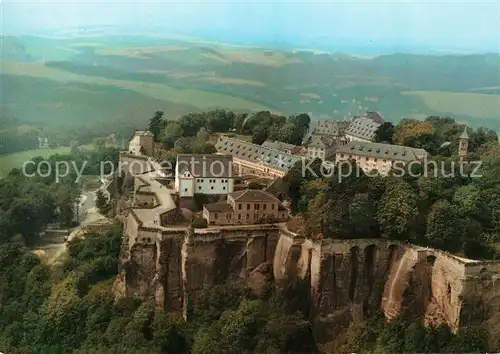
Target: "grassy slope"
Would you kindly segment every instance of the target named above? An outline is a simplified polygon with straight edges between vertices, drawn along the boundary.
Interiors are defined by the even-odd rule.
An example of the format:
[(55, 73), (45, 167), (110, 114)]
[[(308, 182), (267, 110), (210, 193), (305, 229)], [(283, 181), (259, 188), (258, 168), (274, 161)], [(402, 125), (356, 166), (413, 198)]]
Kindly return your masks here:
[(228, 108), (242, 110), (252, 109), (259, 110), (266, 109), (266, 107), (237, 97), (193, 89), (178, 89), (170, 86), (154, 83), (120, 80), (74, 74), (47, 67), (40, 63), (32, 63), (5, 61), (3, 63), (3, 70), (4, 74), (22, 75), (53, 80), (67, 83), (70, 82), (77, 82), (107, 86), (115, 86), (132, 90), (153, 98), (171, 101), (176, 103), (194, 105), (202, 109), (208, 109), (222, 106)]
[[(145, 125), (150, 115), (157, 110), (163, 110), (167, 118), (175, 118), (187, 112), (199, 110), (196, 106), (155, 99), (131, 90), (111, 86), (73, 82), (69, 83), (41, 78), (17, 75), (3, 75), (2, 80), (5, 87), (11, 88), (2, 93), (3, 106), (1, 111), (4, 115), (18, 118), (22, 120), (36, 124), (56, 124), (62, 126), (87, 125), (99, 123), (103, 129), (113, 128), (117, 124), (126, 124)], [(29, 97), (28, 102), (25, 97)]]
[[(62, 147), (58, 148), (35, 149), (9, 154), (4, 155), (0, 155), (0, 178), (6, 175), (14, 168), (21, 168), (25, 162), (29, 161), (37, 157), (41, 157), (45, 159), (53, 155), (58, 154), (66, 154), (70, 153), (71, 148), (67, 147)], [(93, 146), (89, 145), (85, 145), (80, 148), (87, 149), (93, 149)]]
[[(71, 81), (69, 97), (61, 96), (62, 107), (36, 108), (44, 120), (52, 114), (68, 116), (80, 110), (90, 110), (91, 114), (113, 120), (128, 113), (138, 116), (144, 111), (164, 110), (167, 116), (178, 116), (189, 111), (212, 108), (217, 106), (239, 110), (269, 109), (287, 114), (299, 112), (310, 112), (316, 117), (323, 115), (339, 119), (362, 113), (367, 110), (381, 111), (387, 119), (395, 121), (404, 116), (447, 115), (472, 123), (494, 125), (500, 109), (497, 104), (498, 96), (489, 95), (455, 94), (446, 91), (467, 91), (483, 87), (496, 87), (500, 81), (494, 75), (499, 72), (496, 57), (490, 55), (433, 57), (398, 54), (367, 60), (345, 56), (314, 55), (307, 52), (290, 53), (210, 43), (163, 39), (131, 38), (102, 38), (89, 40), (84, 38), (61, 41), (46, 40), (51, 53), (46, 53), (38, 40), (26, 39), (24, 51), (40, 62), (33, 63), (19, 63), (23, 48), (14, 47), (16, 62), (4, 60), (4, 73), (55, 80), (64, 85)], [(33, 105), (24, 106), (24, 100), (17, 99), (18, 112), (34, 115)], [(48, 67), (41, 62), (48, 60), (62, 61)], [(54, 47), (58, 49), (57, 55), (52, 54)], [(75, 113), (79, 117), (90, 113)], [(68, 57), (65, 53), (75, 53)]]
[(14, 168), (21, 168), (24, 163), (31, 160), (36, 157), (48, 158), (52, 155), (70, 153), (70, 147), (61, 147), (63, 148), (45, 149), (39, 149), (29, 150), (21, 152), (4, 155), (0, 155), (0, 178), (1, 178), (10, 172)]
[(466, 115), (497, 120), (499, 119), (500, 111), (500, 95), (495, 95), (475, 93), (464, 93), (437, 91), (409, 91), (404, 93), (404, 94), (417, 96), (422, 98), (426, 104), (430, 109), (457, 115)]

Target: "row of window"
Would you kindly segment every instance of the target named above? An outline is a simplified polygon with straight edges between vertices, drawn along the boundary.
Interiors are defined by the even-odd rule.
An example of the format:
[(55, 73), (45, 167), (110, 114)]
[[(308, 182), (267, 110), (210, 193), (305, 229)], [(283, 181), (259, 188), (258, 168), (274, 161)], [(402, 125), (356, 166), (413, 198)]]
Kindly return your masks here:
[[(226, 219), (229, 220), (233, 219), (232, 218), (232, 214), (231, 213), (227, 213), (226, 215)], [(258, 214), (253, 214), (253, 219), (257, 219), (261, 216)], [(242, 219), (242, 214), (238, 214), (238, 215), (237, 219), (240, 220)], [(218, 219), (218, 213), (214, 213), (214, 219)], [(250, 214), (246, 214), (246, 219), (250, 219)]]
[[(260, 208), (260, 204), (254, 204), (254, 210), (259, 210)], [(266, 210), (267, 208), (267, 204), (263, 204), (262, 206), (262, 210)], [(249, 210), (250, 210), (251, 206), (251, 204), (246, 204), (246, 209)], [(242, 210), (242, 204), (238, 204), (238, 210)], [(275, 206), (274, 204), (271, 204), (271, 209), (274, 210)]]
[[(198, 190), (202, 190), (202, 186), (198, 186)], [(226, 188), (225, 185), (224, 187), (223, 185), (222, 190), (224, 190), (225, 192)], [(212, 190), (214, 190), (214, 187), (212, 186), (209, 188)]]
[[(216, 179), (209, 179), (209, 183), (216, 183)], [(203, 183), (204, 181), (204, 179), (197, 179), (197, 183)], [(223, 183), (227, 183), (228, 181), (227, 179), (223, 179), (219, 182)]]
[[(369, 157), (365, 157), (366, 161), (371, 161), (371, 158)], [(374, 157), (373, 162), (378, 162), (378, 160), (379, 159), (375, 158)], [(340, 158), (344, 158), (346, 156), (343, 154), (341, 154)], [(349, 155), (349, 157), (347, 158), (352, 159), (353, 157), (353, 155)], [(362, 157), (357, 156), (354, 158), (359, 159)], [(384, 159), (383, 162), (385, 163), (388, 161)]]

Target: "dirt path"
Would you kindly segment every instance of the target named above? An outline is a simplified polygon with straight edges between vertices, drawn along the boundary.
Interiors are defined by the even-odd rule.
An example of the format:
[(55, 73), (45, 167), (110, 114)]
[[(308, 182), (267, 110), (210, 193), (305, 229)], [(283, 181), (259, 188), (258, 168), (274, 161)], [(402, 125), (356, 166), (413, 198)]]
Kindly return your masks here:
[(49, 265), (53, 265), (61, 262), (62, 261), (67, 250), (67, 243), (77, 237), (81, 235), (83, 230), (87, 224), (108, 220), (98, 212), (97, 208), (93, 207), (88, 209), (84, 219), (79, 226), (72, 230), (65, 243), (55, 244), (50, 244), (39, 247), (35, 250), (33, 252), (42, 258), (43, 263)]

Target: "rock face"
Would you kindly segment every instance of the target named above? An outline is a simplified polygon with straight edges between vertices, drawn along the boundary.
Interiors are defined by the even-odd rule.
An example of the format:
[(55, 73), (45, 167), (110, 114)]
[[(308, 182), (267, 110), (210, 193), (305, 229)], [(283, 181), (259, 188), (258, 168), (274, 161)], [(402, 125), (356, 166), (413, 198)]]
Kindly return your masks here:
[(190, 304), (196, 300), (196, 295), (203, 287), (231, 281), (252, 281), (256, 284), (262, 281), (261, 277), (263, 271), (272, 264), (280, 229), (275, 225), (256, 225), (225, 229), (194, 229), (187, 228), (175, 230), (153, 232), (136, 224), (132, 216), (127, 219), (121, 257), (121, 269), (115, 285), (115, 293), (119, 296), (137, 296), (148, 302), (153, 302), (159, 307), (169, 311), (182, 311), (187, 317)]
[[(303, 238), (275, 225), (252, 225), (214, 229), (184, 229), (152, 232), (134, 225), (133, 220), (125, 228), (120, 275), (115, 285), (116, 296), (138, 296), (168, 311), (182, 311), (186, 317), (190, 306), (196, 299), (196, 295), (203, 287), (234, 280), (247, 282), (257, 294), (262, 285), (265, 271), (272, 271), (277, 284), (286, 284), (301, 280), (310, 285), (312, 314), (317, 319), (343, 326), (382, 311), (389, 321), (399, 314), (423, 318), (427, 324), (447, 323), (454, 332), (462, 326), (478, 322), (494, 323), (500, 310), (500, 262), (482, 262), (463, 259), (437, 250), (378, 239), (326, 240), (316, 243)], [(494, 326), (490, 326), (492, 346), (498, 345), (499, 339)]]

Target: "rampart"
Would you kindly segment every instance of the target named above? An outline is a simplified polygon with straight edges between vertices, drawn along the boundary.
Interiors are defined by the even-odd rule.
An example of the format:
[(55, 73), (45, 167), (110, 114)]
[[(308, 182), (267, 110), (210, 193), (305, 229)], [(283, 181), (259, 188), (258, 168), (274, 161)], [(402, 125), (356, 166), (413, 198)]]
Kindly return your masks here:
[(496, 324), (500, 319), (500, 261), (478, 261), (461, 258), (442, 251), (384, 239), (353, 239), (343, 240), (327, 239), (315, 242), (287, 230), (284, 225), (245, 225), (200, 229), (144, 222), (155, 205), (150, 208), (131, 208), (125, 222), (120, 274), (115, 285), (117, 296), (138, 296), (168, 311), (180, 311), (186, 316), (199, 291), (205, 287), (232, 281), (249, 282), (264, 263), (270, 266), (277, 285), (302, 281), (309, 285), (312, 314), (316, 318), (337, 326), (346, 326), (381, 311), (389, 321), (398, 315), (423, 318), (427, 324), (446, 323), (455, 332), (461, 327), (476, 323), (486, 323), (489, 330), (492, 349), (500, 346), (500, 334)]

